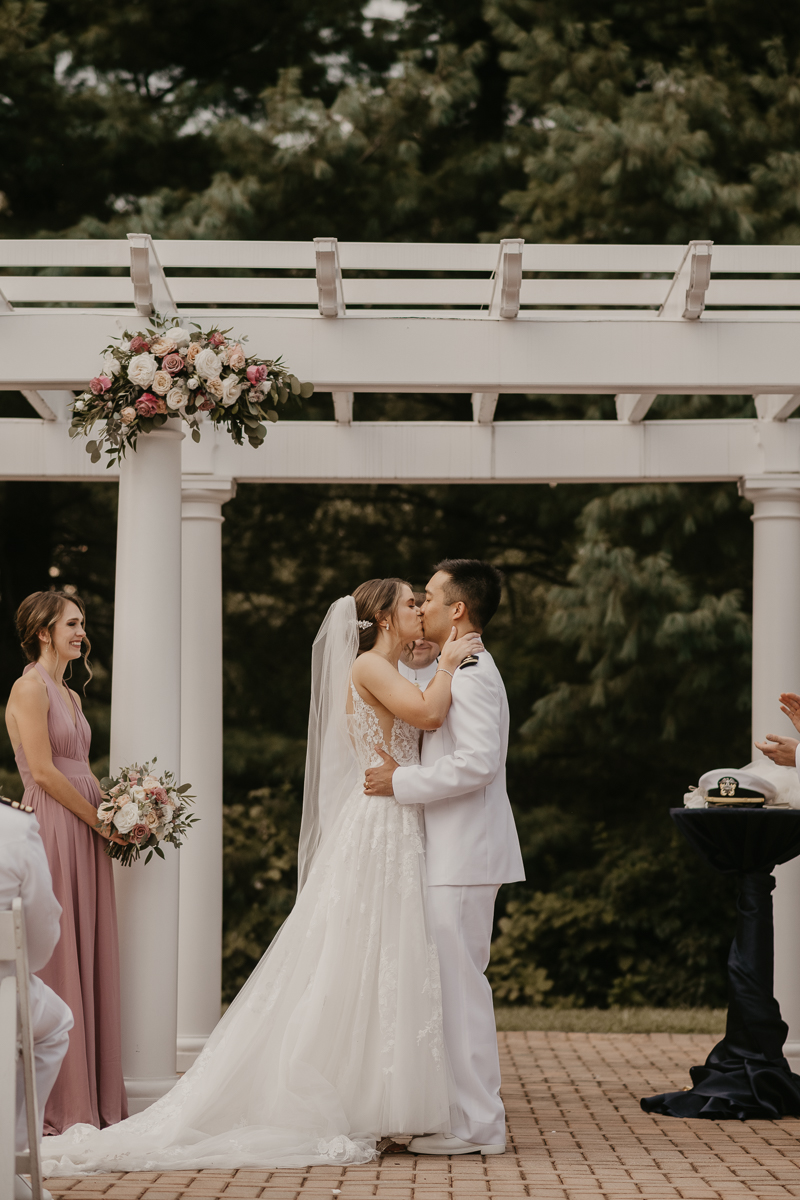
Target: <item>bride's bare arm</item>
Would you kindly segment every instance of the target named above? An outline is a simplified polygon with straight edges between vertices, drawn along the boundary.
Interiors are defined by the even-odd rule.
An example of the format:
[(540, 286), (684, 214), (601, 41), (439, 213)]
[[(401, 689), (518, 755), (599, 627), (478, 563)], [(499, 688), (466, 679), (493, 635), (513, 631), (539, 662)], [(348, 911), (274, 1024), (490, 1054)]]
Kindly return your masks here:
[(452, 674), (466, 656), (484, 650), (479, 634), (469, 633), (456, 640), (454, 630), (442, 649), (439, 668), (424, 693), (406, 679), (383, 657), (369, 652), (360, 656), (353, 667), (353, 680), (357, 688), (367, 692), (390, 712), (414, 727), (425, 730), (438, 729), (443, 723), (450, 707)]

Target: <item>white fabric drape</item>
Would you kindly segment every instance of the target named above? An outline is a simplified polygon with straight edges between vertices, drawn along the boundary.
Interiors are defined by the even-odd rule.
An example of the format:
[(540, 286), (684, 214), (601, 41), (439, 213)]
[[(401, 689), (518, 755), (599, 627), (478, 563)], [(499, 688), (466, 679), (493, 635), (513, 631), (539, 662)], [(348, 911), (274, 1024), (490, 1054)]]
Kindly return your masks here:
[(332, 827), (343, 803), (358, 781), (359, 769), (346, 715), (348, 687), (359, 641), (355, 600), (349, 595), (336, 600), (328, 611), (312, 646), (311, 694), (302, 820), (298, 851), (298, 890), (304, 886), (315, 854), (322, 840)]

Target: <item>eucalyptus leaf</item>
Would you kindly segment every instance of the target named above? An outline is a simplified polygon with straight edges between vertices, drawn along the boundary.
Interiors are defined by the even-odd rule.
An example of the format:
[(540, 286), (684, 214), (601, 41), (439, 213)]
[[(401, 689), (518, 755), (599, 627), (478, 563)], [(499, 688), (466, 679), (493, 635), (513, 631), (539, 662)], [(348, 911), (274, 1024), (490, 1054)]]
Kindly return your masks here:
[(307, 399), (313, 395), (314, 391), (314, 384), (309, 382), (305, 382), (300, 385), (300, 394), (302, 398)]

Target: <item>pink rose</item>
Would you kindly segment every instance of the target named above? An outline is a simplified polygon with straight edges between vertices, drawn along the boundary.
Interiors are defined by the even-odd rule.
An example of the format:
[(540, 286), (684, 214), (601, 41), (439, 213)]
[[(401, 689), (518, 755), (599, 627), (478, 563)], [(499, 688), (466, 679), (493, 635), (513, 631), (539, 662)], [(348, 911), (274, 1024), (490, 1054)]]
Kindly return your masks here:
[(268, 372), (267, 366), (261, 365), (252, 365), (247, 368), (246, 374), (250, 384), (254, 386), (263, 381), (267, 378)]
[(184, 361), (178, 353), (169, 353), (162, 359), (162, 369), (166, 371), (171, 375), (175, 375), (183, 369), (184, 365)]
[(230, 348), (228, 359), (228, 364), (233, 371), (238, 371), (244, 368), (246, 360), (243, 348), (239, 343)]
[(205, 411), (203, 412), (211, 411), (215, 408), (215, 402), (207, 397), (198, 406), (199, 411)]
[(135, 403), (136, 410), (140, 416), (147, 417), (153, 417), (159, 410), (159, 399), (151, 393), (145, 392)]
[(222, 334), (215, 332), (207, 339), (210, 346), (220, 347), (226, 345), (225, 339)]
[(129, 833), (129, 840), (137, 845), (147, 840), (150, 835), (150, 829), (145, 823), (136, 823), (131, 829)]
[(158, 786), (148, 789), (148, 795), (162, 805), (169, 802), (169, 799), (167, 793), (163, 787)]
[(90, 382), (91, 391), (96, 395), (101, 395), (112, 386), (112, 381), (107, 375), (100, 375), (100, 376), (93, 378)]
[(136, 335), (132, 340), (130, 344), (130, 351), (135, 354), (150, 350), (150, 343), (140, 335)]

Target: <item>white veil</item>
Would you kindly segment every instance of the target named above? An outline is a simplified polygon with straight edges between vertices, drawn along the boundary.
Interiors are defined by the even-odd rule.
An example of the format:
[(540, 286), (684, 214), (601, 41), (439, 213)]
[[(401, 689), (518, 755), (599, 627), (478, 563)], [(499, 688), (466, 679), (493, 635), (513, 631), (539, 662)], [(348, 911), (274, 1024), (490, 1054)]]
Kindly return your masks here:
[(310, 711), (302, 819), (298, 851), (298, 891), (304, 886), (316, 851), (333, 824), (343, 802), (352, 791), (359, 779), (359, 767), (348, 726), (347, 707), (348, 689), (353, 665), (357, 656), (359, 636), (355, 601), (351, 595), (338, 599), (329, 609), (313, 643)]

